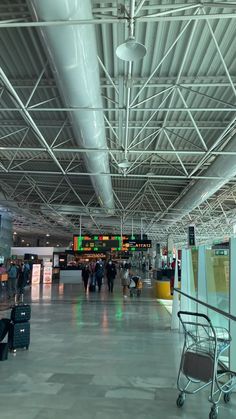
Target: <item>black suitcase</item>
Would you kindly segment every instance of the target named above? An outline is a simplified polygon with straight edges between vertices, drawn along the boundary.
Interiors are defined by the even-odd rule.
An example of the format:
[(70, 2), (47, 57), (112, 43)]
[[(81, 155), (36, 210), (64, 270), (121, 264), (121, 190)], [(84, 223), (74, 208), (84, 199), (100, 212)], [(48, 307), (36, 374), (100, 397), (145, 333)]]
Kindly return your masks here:
[(14, 306), (11, 311), (11, 321), (15, 323), (25, 322), (30, 320), (31, 316), (31, 306), (27, 304), (20, 304)]
[(8, 345), (10, 350), (14, 350), (20, 348), (24, 348), (28, 349), (28, 348), (30, 344), (30, 323), (28, 322), (15, 323), (11, 322), (10, 324), (8, 336)]
[(0, 361), (3, 361), (8, 359), (8, 343), (0, 343)]

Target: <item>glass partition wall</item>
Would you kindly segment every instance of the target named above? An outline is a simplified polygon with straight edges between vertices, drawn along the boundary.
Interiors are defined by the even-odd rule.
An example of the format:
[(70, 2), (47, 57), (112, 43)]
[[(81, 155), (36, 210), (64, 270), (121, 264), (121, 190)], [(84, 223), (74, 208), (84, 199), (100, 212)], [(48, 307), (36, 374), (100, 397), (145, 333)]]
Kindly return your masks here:
[[(216, 249), (212, 246), (206, 248), (205, 266), (206, 272), (206, 291), (207, 289), (206, 298), (206, 302), (216, 308), (229, 313), (229, 249)], [(211, 316), (213, 323), (217, 322), (218, 325), (228, 328), (229, 327), (228, 320), (222, 316), (215, 312), (211, 312), (213, 313), (209, 313), (209, 318)]]
[[(182, 263), (181, 286), (181, 290), (187, 294), (199, 300), (225, 312), (230, 314), (230, 243), (223, 243), (222, 246), (213, 244), (211, 246), (201, 245), (197, 247), (182, 249)], [(208, 315), (212, 322), (213, 326), (224, 327), (230, 330), (230, 322), (226, 317), (206, 307), (200, 303), (193, 301), (186, 297), (181, 296), (181, 310), (194, 311)], [(225, 361), (229, 361), (227, 352), (225, 355)], [(235, 252), (236, 250), (236, 242), (235, 244)]]

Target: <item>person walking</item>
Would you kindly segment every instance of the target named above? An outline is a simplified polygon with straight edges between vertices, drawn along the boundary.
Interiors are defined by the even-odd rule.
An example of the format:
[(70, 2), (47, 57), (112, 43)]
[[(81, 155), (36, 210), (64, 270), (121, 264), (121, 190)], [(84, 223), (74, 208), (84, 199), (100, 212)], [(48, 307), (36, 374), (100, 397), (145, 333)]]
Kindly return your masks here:
[(17, 289), (20, 295), (23, 295), (24, 293), (24, 289), (28, 282), (30, 269), (28, 267), (26, 263), (24, 262), (25, 263), (21, 263), (18, 274)]
[[(4, 274), (6, 273), (6, 269), (3, 264), (4, 263), (0, 263), (0, 275)], [(3, 286), (3, 281), (1, 277), (0, 284), (0, 293), (2, 292), (3, 288), (4, 284)]]
[(98, 287), (98, 292), (101, 292), (102, 281), (104, 274), (104, 268), (102, 260), (101, 259), (97, 261), (95, 267), (95, 277), (96, 283)]
[(89, 265), (85, 265), (82, 269), (82, 279), (84, 284), (84, 288), (85, 292), (87, 292), (88, 282), (90, 276), (90, 272)]
[(108, 287), (108, 291), (111, 293), (113, 293), (114, 281), (117, 273), (115, 263), (110, 259), (107, 264), (106, 267), (106, 272)]
[(124, 267), (121, 272), (121, 284), (123, 288), (123, 296), (126, 300), (128, 292), (128, 287), (130, 283), (130, 272), (129, 265), (126, 263)]
[(16, 287), (18, 275), (18, 269), (15, 263), (13, 262), (12, 262), (7, 272), (8, 272), (7, 290), (8, 292), (8, 299), (10, 299), (14, 297), (16, 293)]

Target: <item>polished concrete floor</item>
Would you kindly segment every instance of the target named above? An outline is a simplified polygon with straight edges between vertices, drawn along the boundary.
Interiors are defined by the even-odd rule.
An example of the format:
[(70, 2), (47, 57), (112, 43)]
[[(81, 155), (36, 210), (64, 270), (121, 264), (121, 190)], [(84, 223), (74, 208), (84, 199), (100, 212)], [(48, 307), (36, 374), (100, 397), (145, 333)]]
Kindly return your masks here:
[[(37, 419), (154, 419), (158, 418), (175, 419), (208, 418), (210, 408), (206, 392), (188, 397), (182, 410), (176, 407), (177, 394), (176, 381), (182, 343), (182, 335), (170, 331), (170, 315), (166, 308), (155, 300), (150, 283), (146, 283), (141, 298), (123, 300), (120, 287), (117, 283), (113, 296), (103, 289), (101, 294), (85, 294), (81, 285), (53, 285), (35, 286), (27, 291), (26, 298), (32, 302), (31, 341), (30, 351), (18, 351), (16, 355), (10, 354), (8, 360), (0, 363), (0, 419)], [(229, 404), (220, 409), (219, 418), (236, 419), (236, 393)], [(2, 301), (0, 315), (10, 314)]]

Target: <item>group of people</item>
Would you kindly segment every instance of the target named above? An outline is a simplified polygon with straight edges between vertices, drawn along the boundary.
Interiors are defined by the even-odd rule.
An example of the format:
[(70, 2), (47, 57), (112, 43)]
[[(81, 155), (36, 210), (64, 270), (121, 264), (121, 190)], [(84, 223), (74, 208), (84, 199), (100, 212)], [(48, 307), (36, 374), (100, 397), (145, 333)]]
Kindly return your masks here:
[[(91, 262), (90, 264), (85, 264), (82, 269), (82, 278), (84, 285), (85, 293), (88, 289), (91, 291), (95, 291), (97, 285), (98, 291), (99, 293), (101, 289), (103, 281), (103, 278), (106, 277), (107, 283), (108, 292), (113, 293), (114, 286), (114, 282), (117, 275), (117, 270), (116, 265), (112, 259), (110, 259), (105, 263), (100, 259), (95, 262)], [(130, 263), (125, 262), (122, 266), (120, 273), (121, 284), (123, 289), (123, 294), (124, 298), (127, 298), (129, 285), (130, 285), (130, 267), (131, 269)]]
[(8, 299), (14, 298), (17, 293), (22, 294), (24, 293), (24, 289), (28, 282), (29, 282), (30, 276), (30, 266), (28, 262), (26, 261), (23, 262), (19, 265), (15, 265), (17, 264), (13, 261), (12, 260), (8, 268), (4, 268), (3, 264), (0, 264), (0, 274), (8, 273), (8, 279), (6, 283)]
[(108, 290), (111, 293), (113, 293), (114, 283), (117, 273), (116, 266), (114, 262), (110, 259), (106, 264), (100, 259), (95, 262), (92, 262), (83, 266), (82, 271), (82, 278), (84, 285), (85, 293), (89, 287), (89, 291), (95, 291), (97, 285), (98, 289), (98, 292), (100, 292), (102, 287), (103, 279), (106, 275), (107, 280)]

